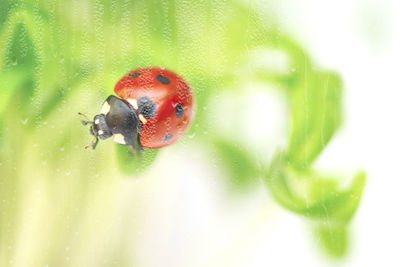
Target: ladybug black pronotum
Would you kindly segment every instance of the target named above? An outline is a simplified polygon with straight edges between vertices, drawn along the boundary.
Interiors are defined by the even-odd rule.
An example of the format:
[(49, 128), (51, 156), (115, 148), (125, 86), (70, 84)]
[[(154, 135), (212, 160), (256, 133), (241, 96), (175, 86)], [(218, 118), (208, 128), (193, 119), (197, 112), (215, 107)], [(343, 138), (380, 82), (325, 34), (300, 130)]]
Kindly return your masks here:
[(140, 150), (143, 150), (143, 147), (152, 149), (159, 148), (172, 144), (182, 137), (189, 127), (194, 115), (195, 102), (192, 87), (182, 78), (173, 72), (162, 68), (142, 68), (131, 71), (119, 80), (115, 86), (114, 91), (120, 98), (111, 95), (105, 100), (100, 113), (94, 117), (93, 121), (86, 120), (82, 121), (84, 125), (91, 124), (90, 133), (94, 136), (94, 140), (91, 145), (93, 149), (95, 149), (99, 139), (103, 140), (114, 136), (114, 141), (120, 144), (131, 146), (134, 151), (137, 143)]

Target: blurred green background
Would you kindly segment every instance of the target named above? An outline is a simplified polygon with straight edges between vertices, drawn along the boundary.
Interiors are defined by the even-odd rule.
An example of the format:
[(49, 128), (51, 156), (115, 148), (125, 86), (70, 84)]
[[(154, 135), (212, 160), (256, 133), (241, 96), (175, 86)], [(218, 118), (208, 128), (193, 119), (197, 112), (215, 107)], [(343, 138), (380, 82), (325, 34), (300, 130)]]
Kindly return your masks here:
[[(185, 201), (185, 195), (168, 194), (168, 181), (176, 176), (190, 177), (205, 169), (213, 173), (217, 181), (209, 187), (221, 185), (233, 203), (239, 203), (262, 188), (283, 208), (302, 217), (309, 225), (320, 245), (322, 255), (339, 259), (345, 256), (349, 247), (350, 232), (349, 224), (359, 205), (366, 179), (364, 172), (359, 172), (352, 179), (351, 174), (332, 173), (312, 166), (340, 127), (343, 115), (342, 106), (343, 83), (339, 73), (319, 67), (313, 57), (290, 36), (281, 30), (271, 9), (263, 2), (241, 1), (176, 1), (158, 0), (110, 1), (0, 0), (0, 266), (144, 266), (142, 257), (157, 257), (161, 252), (154, 248), (150, 255), (144, 255), (143, 247), (150, 246), (146, 240), (158, 240), (158, 235), (141, 238), (142, 231), (152, 232), (151, 206), (145, 203), (157, 201), (160, 193), (167, 202), (159, 207), (170, 217), (176, 218), (169, 228), (185, 225), (176, 211), (169, 214), (173, 200)], [(195, 119), (190, 130), (181, 141), (168, 148), (157, 150), (146, 150), (141, 158), (132, 154), (124, 147), (109, 141), (101, 142), (95, 152), (83, 149), (92, 140), (87, 129), (81, 125), (78, 112), (95, 115), (119, 78), (132, 69), (149, 66), (162, 66), (181, 74), (194, 87), (197, 105)], [(283, 100), (283, 113), (257, 113), (254, 97), (262, 99), (264, 91)], [(255, 140), (252, 134), (268, 129), (272, 117), (282, 124), (278, 143), (263, 135)], [(253, 231), (252, 226), (242, 226), (242, 232)], [(178, 240), (183, 244), (196, 242), (190, 239)], [(200, 266), (226, 266), (216, 262)], [(164, 242), (177, 242), (172, 235)]]

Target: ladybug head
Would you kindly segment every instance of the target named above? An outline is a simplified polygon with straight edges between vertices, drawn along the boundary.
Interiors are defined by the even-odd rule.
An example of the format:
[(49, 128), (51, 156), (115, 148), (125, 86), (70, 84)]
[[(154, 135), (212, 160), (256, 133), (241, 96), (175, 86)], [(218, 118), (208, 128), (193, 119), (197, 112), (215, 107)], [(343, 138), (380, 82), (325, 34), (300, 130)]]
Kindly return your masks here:
[(112, 133), (108, 126), (106, 122), (105, 116), (103, 114), (99, 114), (94, 117), (93, 122), (90, 128), (90, 132), (92, 135), (101, 139), (104, 140), (112, 136)]
[[(103, 105), (100, 113), (94, 117), (93, 121), (88, 120), (84, 120), (81, 122), (85, 125), (90, 124), (90, 134), (95, 137), (90, 146), (95, 149), (99, 139), (104, 140), (114, 135), (114, 141), (120, 144), (129, 145), (134, 149), (137, 141), (141, 150), (142, 148), (138, 131), (138, 119), (137, 115), (129, 103), (121, 99), (111, 95), (106, 100)], [(80, 113), (80, 115), (86, 116)]]
[[(91, 144), (92, 148), (95, 149), (97, 145), (99, 139), (104, 140), (112, 136), (112, 133), (108, 126), (106, 122), (105, 117), (103, 114), (99, 114), (94, 117), (93, 121), (87, 120), (82, 120), (82, 124), (86, 126), (86, 125), (90, 125), (90, 127), (89, 131), (92, 136), (94, 136), (94, 139)], [(81, 113), (78, 113), (78, 114), (87, 118), (87, 116)], [(85, 147), (86, 149), (90, 146), (89, 145)]]

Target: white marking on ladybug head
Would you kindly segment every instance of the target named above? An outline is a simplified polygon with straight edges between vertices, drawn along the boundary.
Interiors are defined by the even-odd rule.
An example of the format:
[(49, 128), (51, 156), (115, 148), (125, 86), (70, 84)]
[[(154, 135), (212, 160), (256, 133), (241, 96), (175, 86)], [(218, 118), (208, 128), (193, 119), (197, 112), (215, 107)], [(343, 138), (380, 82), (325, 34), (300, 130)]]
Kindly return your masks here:
[(101, 111), (100, 113), (105, 115), (109, 113), (111, 107), (110, 107), (109, 103), (105, 102), (104, 101), (103, 107), (102, 105)]
[(119, 134), (115, 134), (114, 137), (114, 142), (125, 145), (126, 144), (125, 137), (121, 134), (117, 133)]
[(136, 110), (138, 109), (137, 99), (136, 101), (136, 99), (128, 98), (127, 100), (130, 105)]
[(98, 130), (98, 135), (100, 135), (104, 134), (104, 131), (102, 130)]
[(139, 114), (139, 116), (138, 116), (140, 121), (144, 124), (148, 123), (147, 122), (147, 119), (142, 115), (144, 114)]
[(95, 122), (95, 124), (99, 124), (100, 123), (99, 119), (97, 119), (93, 122)]

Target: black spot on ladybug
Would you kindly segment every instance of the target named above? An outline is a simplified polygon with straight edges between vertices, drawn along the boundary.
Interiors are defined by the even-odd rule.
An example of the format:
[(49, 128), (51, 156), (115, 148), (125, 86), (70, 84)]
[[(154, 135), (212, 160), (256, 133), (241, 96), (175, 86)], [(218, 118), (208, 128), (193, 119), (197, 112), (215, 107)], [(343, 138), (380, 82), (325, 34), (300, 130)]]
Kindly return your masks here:
[(164, 143), (169, 141), (173, 136), (172, 134), (167, 134), (164, 138), (163, 143), (164, 141)]
[(142, 96), (144, 97), (139, 98), (138, 103), (138, 113), (143, 115), (146, 119), (150, 119), (154, 117), (155, 116), (157, 112), (156, 107), (151, 99), (147, 96)]
[(135, 73), (133, 73), (129, 75), (129, 77), (134, 78), (135, 78), (139, 77), (141, 73), (137, 72)]
[(182, 118), (184, 113), (184, 111), (183, 107), (181, 103), (180, 103), (175, 107), (176, 117), (178, 118)]
[(170, 84), (170, 80), (166, 77), (162, 75), (158, 75), (156, 78), (158, 81), (165, 85), (166, 85)]

